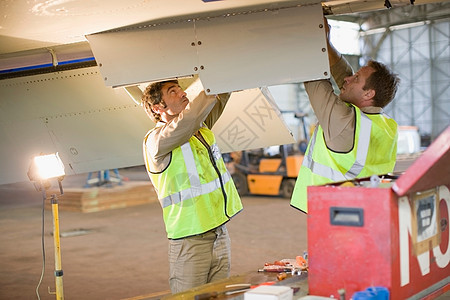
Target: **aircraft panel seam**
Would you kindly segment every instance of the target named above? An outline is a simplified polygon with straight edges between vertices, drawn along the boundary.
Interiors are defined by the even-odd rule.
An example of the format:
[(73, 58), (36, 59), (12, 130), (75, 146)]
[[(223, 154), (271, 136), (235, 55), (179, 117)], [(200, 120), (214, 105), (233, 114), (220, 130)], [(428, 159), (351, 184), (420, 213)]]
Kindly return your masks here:
[(321, 2), (319, 1), (312, 1), (309, 3), (305, 3), (286, 6), (273, 8), (264, 8), (244, 11), (238, 12), (222, 13), (218, 15), (214, 16), (200, 17), (189, 17), (185, 19), (167, 21), (147, 23), (143, 23), (138, 25), (133, 25), (125, 27), (117, 28), (96, 33), (90, 35), (93, 35), (107, 33), (127, 31), (143, 29), (147, 29), (153, 27), (157, 27), (161, 26), (177, 24), (208, 20), (220, 18), (227, 18), (244, 15), (249, 15), (259, 13), (274, 12), (286, 9), (290, 9), (298, 7), (305, 7), (315, 5)]

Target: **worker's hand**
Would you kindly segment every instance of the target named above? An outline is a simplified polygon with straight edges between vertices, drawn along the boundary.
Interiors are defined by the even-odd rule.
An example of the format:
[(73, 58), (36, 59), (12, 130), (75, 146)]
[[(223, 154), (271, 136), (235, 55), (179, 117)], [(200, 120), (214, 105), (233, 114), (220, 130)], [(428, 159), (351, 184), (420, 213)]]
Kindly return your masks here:
[(329, 25), (326, 17), (324, 17), (324, 24), (326, 36), (328, 42), (330, 42), (330, 34), (331, 26)]
[(330, 66), (332, 66), (337, 63), (340, 59), (341, 58), (341, 54), (337, 51), (333, 45), (332, 45), (330, 37), (331, 26), (328, 23), (327, 19), (324, 16), (324, 24), (327, 42), (328, 54)]
[(229, 97), (230, 99), (231, 93), (220, 93), (222, 94), (217, 94), (217, 96), (218, 100), (223, 101), (228, 101)]

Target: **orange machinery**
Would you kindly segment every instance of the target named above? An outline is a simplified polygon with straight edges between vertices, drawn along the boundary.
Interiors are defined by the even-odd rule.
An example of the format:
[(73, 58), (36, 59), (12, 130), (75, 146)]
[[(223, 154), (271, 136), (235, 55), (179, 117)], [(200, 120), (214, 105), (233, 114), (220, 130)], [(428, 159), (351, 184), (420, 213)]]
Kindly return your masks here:
[(232, 177), (241, 196), (249, 194), (281, 196), (287, 198), (291, 197), (297, 176), (299, 172), (303, 159), (303, 155), (299, 153), (294, 153), (288, 150), (289, 146), (285, 145), (281, 145), (279, 154), (272, 157), (265, 157), (261, 154), (257, 154), (247, 151), (243, 151), (241, 155), (240, 162), (234, 164), (234, 169), (232, 172)]

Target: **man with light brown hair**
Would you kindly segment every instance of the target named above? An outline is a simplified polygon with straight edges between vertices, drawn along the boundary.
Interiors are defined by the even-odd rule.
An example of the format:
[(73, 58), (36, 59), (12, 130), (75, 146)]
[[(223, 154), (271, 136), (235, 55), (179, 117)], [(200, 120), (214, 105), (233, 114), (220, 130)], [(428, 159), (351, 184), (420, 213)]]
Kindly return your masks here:
[(156, 126), (148, 132), (144, 139), (143, 148), (145, 163), (150, 178), (157, 192), (163, 212), (163, 217), (169, 241), (169, 282), (172, 293), (177, 293), (204, 284), (226, 278), (230, 275), (231, 253), (230, 238), (225, 224), (235, 215), (242, 210), (242, 204), (237, 190), (225, 165), (211, 128), (222, 112), (229, 98), (229, 94), (213, 95), (206, 95), (203, 90), (193, 101), (189, 101), (186, 94), (175, 79), (151, 84), (147, 87), (142, 98), (144, 108), (149, 117), (156, 122)]

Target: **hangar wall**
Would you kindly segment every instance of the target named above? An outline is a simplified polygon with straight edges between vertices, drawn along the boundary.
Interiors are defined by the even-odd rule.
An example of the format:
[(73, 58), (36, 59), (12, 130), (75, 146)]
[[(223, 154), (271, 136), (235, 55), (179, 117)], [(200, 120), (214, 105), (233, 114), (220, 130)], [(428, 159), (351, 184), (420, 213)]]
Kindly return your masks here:
[(377, 13), (366, 17), (364, 24), (369, 28), (361, 31), (360, 43), (362, 50), (361, 64), (363, 64), (371, 57), (388, 65), (401, 79), (401, 83), (394, 101), (386, 107), (387, 113), (391, 116), (401, 125), (412, 125), (418, 127), (424, 145), (434, 140), (450, 123), (450, 2), (419, 6), (394, 9)]

